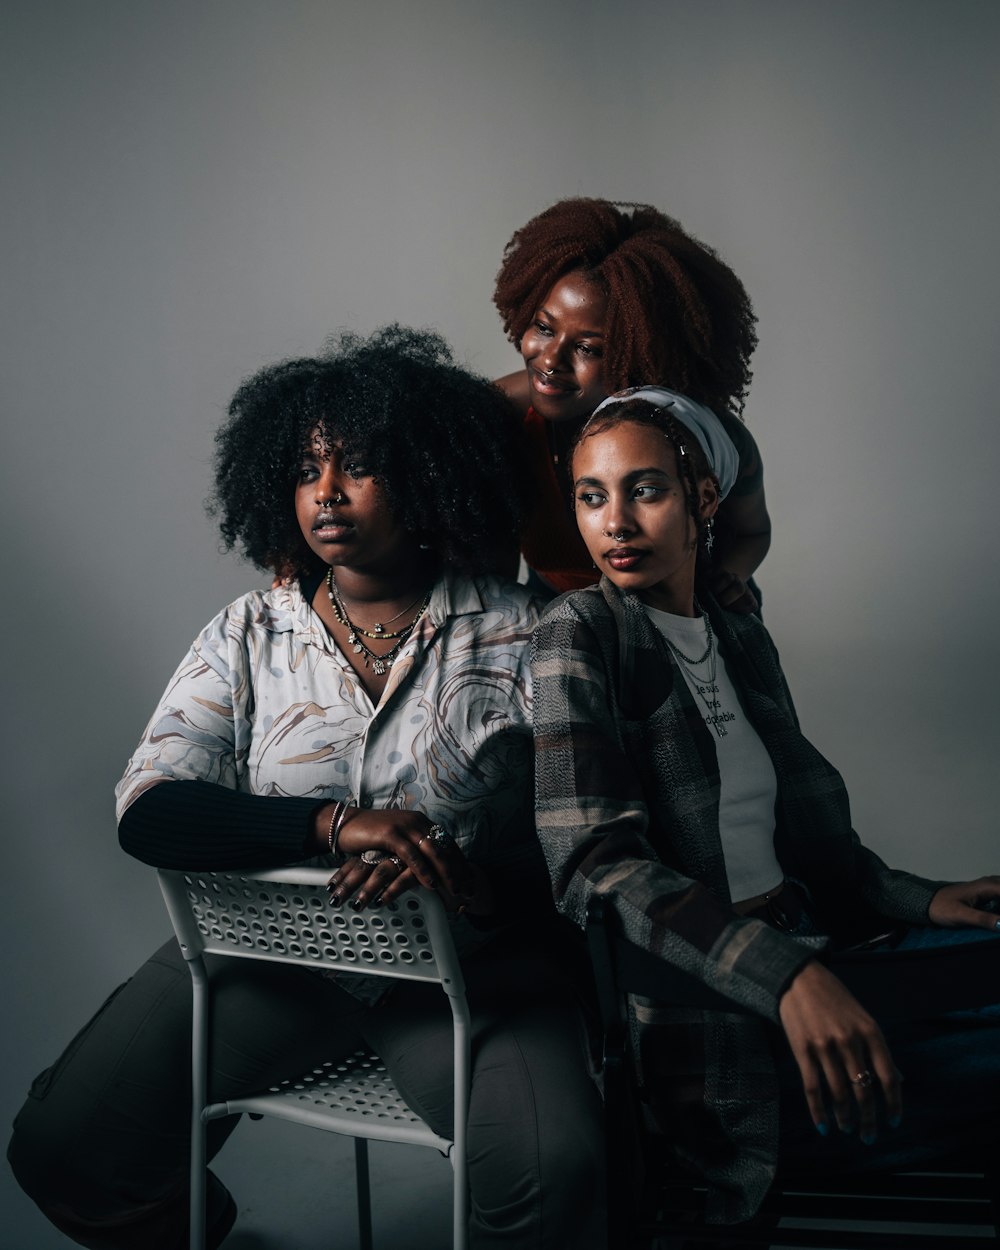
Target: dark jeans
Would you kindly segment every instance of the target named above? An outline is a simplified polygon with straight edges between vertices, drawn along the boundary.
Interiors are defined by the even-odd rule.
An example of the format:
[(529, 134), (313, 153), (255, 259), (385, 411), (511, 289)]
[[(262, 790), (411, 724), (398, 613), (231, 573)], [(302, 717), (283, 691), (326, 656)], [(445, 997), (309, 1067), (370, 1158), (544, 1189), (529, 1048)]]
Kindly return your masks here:
[[(8, 1155), (18, 1181), (52, 1222), (71, 1239), (95, 1250), (179, 1250), (187, 1244), (186, 1207), (189, 1146), (190, 976), (172, 941), (112, 995), (54, 1065), (37, 1078), (17, 1121)], [(604, 1169), (599, 1097), (588, 1072), (579, 1011), (562, 960), (525, 949), (478, 956), (465, 964), (473, 1022), (473, 1070), (469, 1130), (472, 1246), (536, 1249), (600, 1246), (592, 1231), (600, 1227)], [(368, 1043), (380, 1054), (407, 1099), (442, 1134), (452, 1129), (451, 1014), (438, 987), (405, 984), (381, 1007), (365, 1008), (331, 981), (297, 967), (229, 959), (216, 961), (209, 1097), (219, 1100), (256, 1090)], [(237, 1122), (235, 1118), (209, 1123), (209, 1156), (217, 1152)]]

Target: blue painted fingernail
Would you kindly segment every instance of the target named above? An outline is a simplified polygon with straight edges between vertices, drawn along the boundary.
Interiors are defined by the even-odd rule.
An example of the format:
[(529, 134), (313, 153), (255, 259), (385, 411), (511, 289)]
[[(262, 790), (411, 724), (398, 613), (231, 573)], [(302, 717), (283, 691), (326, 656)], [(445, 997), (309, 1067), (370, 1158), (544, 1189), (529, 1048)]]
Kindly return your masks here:
[(821, 1136), (826, 1137), (829, 1131), (829, 1125), (824, 1121), (820, 1121), (815, 1124), (817, 1131)]
[(888, 1120), (889, 1127), (894, 1129), (899, 1128), (902, 1122), (902, 1116), (897, 1114), (889, 1117)]

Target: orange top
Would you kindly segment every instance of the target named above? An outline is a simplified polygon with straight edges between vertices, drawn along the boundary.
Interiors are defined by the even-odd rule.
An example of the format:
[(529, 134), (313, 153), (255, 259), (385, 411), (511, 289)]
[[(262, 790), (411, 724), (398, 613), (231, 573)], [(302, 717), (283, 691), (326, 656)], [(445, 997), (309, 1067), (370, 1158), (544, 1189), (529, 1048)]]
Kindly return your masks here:
[(533, 476), (532, 505), (521, 541), (522, 553), (528, 565), (559, 593), (595, 584), (599, 578), (577, 528), (566, 489), (561, 485), (549, 446), (545, 420), (529, 407), (525, 419), (530, 465)]

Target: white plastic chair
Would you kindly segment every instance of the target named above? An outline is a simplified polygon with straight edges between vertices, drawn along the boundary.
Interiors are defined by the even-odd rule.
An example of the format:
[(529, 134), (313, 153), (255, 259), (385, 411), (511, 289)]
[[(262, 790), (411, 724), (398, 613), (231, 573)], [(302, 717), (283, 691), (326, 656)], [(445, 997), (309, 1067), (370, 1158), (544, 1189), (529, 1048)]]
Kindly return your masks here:
[[(372, 1250), (367, 1141), (373, 1139), (433, 1147), (449, 1157), (453, 1168), (453, 1247), (466, 1250), (468, 1217), (466, 1138), (470, 1072), (469, 1015), (462, 976), (446, 915), (438, 897), (426, 890), (409, 891), (393, 904), (360, 913), (328, 903), (329, 869), (293, 868), (260, 872), (188, 872), (159, 870), (158, 875), (169, 914), (193, 980), (190, 1250), (205, 1250), (206, 1125), (209, 1120), (239, 1113), (270, 1116), (354, 1137), (360, 1246)], [(439, 983), (449, 1000), (454, 1026), (454, 1125), (452, 1139), (441, 1137), (407, 1107), (377, 1056), (364, 1051), (285, 1081), (259, 1094), (211, 1104), (206, 1100), (211, 982), (202, 957), (206, 953), (295, 964), (362, 974)]]

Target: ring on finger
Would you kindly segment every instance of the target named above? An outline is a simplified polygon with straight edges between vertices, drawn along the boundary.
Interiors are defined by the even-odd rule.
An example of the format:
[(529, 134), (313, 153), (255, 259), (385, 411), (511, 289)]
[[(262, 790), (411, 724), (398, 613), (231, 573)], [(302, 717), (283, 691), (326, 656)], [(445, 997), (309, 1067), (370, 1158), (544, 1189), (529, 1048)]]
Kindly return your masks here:
[(399, 856), (393, 855), (388, 855), (385, 862), (392, 864), (397, 869), (401, 869), (404, 867), (403, 862)]
[(360, 856), (360, 861), (370, 866), (375, 866), (384, 861), (387, 857), (384, 853), (378, 850), (369, 848), (363, 851)]
[(851, 1083), (860, 1086), (863, 1090), (871, 1087), (873, 1080), (872, 1074), (869, 1070), (865, 1069), (853, 1077), (849, 1078)]
[(453, 839), (444, 827), (439, 824), (433, 824), (426, 836), (437, 845), (442, 847), (452, 843)]

